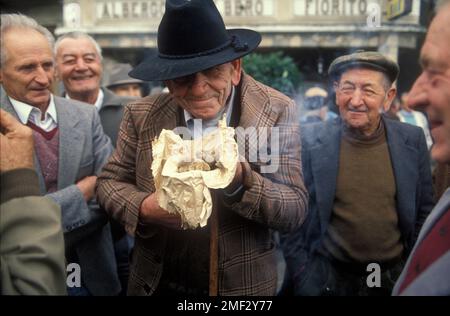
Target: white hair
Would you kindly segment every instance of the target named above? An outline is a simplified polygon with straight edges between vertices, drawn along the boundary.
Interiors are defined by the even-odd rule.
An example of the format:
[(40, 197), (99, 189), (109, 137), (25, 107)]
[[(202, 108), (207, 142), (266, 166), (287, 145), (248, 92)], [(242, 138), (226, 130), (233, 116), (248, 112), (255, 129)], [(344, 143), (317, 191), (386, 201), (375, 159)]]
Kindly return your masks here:
[(79, 31), (72, 31), (74, 32), (69, 32), (62, 35), (58, 37), (55, 44), (54, 49), (55, 57), (56, 55), (59, 47), (62, 41), (63, 40), (67, 38), (74, 39), (83, 39), (81, 38), (87, 39), (93, 44), (95, 48), (100, 59), (101, 60), (103, 59), (102, 52), (102, 50), (98, 43), (97, 43), (93, 37), (86, 33)]
[(4, 65), (8, 57), (4, 48), (3, 39), (6, 32), (11, 29), (29, 29), (34, 30), (43, 35), (47, 39), (50, 46), (53, 51), (55, 41), (54, 37), (48, 29), (38, 24), (33, 18), (20, 14), (1, 14), (1, 27), (0, 29), (2, 41), (1, 42), (0, 56), (1, 60), (1, 66)]

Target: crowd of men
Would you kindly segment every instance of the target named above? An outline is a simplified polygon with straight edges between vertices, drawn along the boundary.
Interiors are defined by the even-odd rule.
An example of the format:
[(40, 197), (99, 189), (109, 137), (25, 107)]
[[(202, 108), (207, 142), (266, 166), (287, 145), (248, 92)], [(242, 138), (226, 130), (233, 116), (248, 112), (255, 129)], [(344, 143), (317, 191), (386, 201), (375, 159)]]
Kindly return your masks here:
[[(80, 32), (66, 33), (55, 40), (50, 32), (29, 17), (19, 14), (1, 14), (1, 165), (1, 294), (113, 295), (450, 295), (450, 190), (445, 179), (443, 194), (434, 194), (429, 153), (423, 129), (385, 116), (397, 94), (395, 83), (401, 70), (397, 63), (377, 52), (358, 51), (335, 59), (328, 70), (340, 116), (314, 122), (299, 122), (296, 104), (280, 92), (257, 81), (245, 73), (241, 58), (258, 47), (262, 37), (258, 32), (247, 29), (227, 29), (213, 0), (168, 1), (158, 31), (158, 52), (132, 69), (126, 65), (120, 65), (110, 77), (128, 72), (132, 78), (114, 79), (108, 88), (100, 86), (103, 73), (101, 48), (90, 35)], [(213, 210), (207, 226), (183, 231), (180, 215), (166, 212), (158, 203), (152, 169), (152, 141), (164, 130), (184, 126), (194, 138), (210, 132), (225, 115), (228, 127), (270, 131), (277, 136), (276, 142), (265, 133), (257, 133), (256, 143), (246, 140), (231, 184), (222, 189), (212, 190)], [(420, 59), (423, 71), (409, 93), (408, 105), (426, 113), (433, 140), (431, 156), (448, 174), (450, 158), (450, 2), (444, 0), (428, 30)], [(170, 91), (141, 98), (139, 85), (146, 81), (163, 81)], [(69, 262), (79, 265), (82, 279), (75, 287), (66, 284), (66, 266)], [(329, 93), (317, 87), (307, 93), (312, 109), (320, 109)], [(380, 270), (378, 287), (367, 286), (367, 267), (375, 262)], [(253, 159), (252, 146), (272, 153), (271, 160)], [(277, 254), (281, 249), (287, 268), (284, 275), (278, 275)], [(65, 92), (60, 96), (52, 93), (56, 78), (62, 82)], [(120, 91), (131, 91), (135, 97), (119, 97)], [(284, 278), (283, 289), (277, 287), (279, 277)]]

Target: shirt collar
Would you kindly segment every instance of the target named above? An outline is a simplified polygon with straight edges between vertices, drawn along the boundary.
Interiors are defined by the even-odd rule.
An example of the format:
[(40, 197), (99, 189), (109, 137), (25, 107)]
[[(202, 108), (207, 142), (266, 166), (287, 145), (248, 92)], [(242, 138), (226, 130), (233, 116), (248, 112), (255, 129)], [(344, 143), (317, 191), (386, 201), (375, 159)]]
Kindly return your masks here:
[(99, 89), (99, 91), (97, 99), (95, 103), (96, 104), (94, 104), (97, 109), (97, 111), (101, 111), (100, 110), (103, 104), (104, 97), (104, 93), (102, 89)]
[[(30, 117), (32, 111), (38, 111), (40, 118), (42, 113), (40, 109), (36, 107), (14, 99), (8, 96), (12, 105), (20, 120), (23, 124), (27, 124)], [(50, 93), (50, 100), (45, 116), (49, 116), (57, 124), (57, 115), (56, 108), (53, 95)]]

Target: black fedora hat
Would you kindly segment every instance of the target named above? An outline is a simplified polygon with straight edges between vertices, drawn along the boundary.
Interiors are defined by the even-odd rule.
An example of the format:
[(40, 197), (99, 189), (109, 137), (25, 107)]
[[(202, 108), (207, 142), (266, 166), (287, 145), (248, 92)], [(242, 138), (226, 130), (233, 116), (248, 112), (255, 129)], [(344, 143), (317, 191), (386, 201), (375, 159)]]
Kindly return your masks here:
[(227, 30), (220, 14), (212, 0), (167, 0), (164, 14), (158, 29), (158, 52), (148, 57), (129, 73), (131, 77), (147, 81), (173, 79), (195, 73), (239, 58), (248, 54), (258, 46), (261, 40), (259, 32), (247, 29), (233, 29)]

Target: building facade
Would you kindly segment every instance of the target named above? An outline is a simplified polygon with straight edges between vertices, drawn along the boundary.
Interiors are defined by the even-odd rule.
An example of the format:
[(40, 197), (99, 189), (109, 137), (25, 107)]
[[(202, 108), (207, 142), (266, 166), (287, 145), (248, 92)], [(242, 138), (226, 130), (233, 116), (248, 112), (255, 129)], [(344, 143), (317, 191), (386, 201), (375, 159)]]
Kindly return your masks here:
[[(414, 79), (420, 71), (418, 64), (420, 42), (426, 30), (424, 26), (423, 15), (427, 14), (434, 1), (407, 0), (214, 0), (229, 28), (245, 27), (255, 29), (262, 34), (263, 39), (258, 52), (282, 51), (293, 58), (306, 79), (310, 81), (326, 81), (326, 70), (332, 60), (340, 55), (360, 49), (377, 50), (398, 61), (402, 70), (398, 84), (401, 91), (408, 90)], [(4, 8), (25, 13), (34, 17), (57, 35), (74, 30), (81, 30), (90, 33), (101, 45), (105, 56), (123, 62), (137, 63), (157, 46), (157, 28), (164, 12), (165, 0), (29, 0), (25, 1), (15, 0)]]

